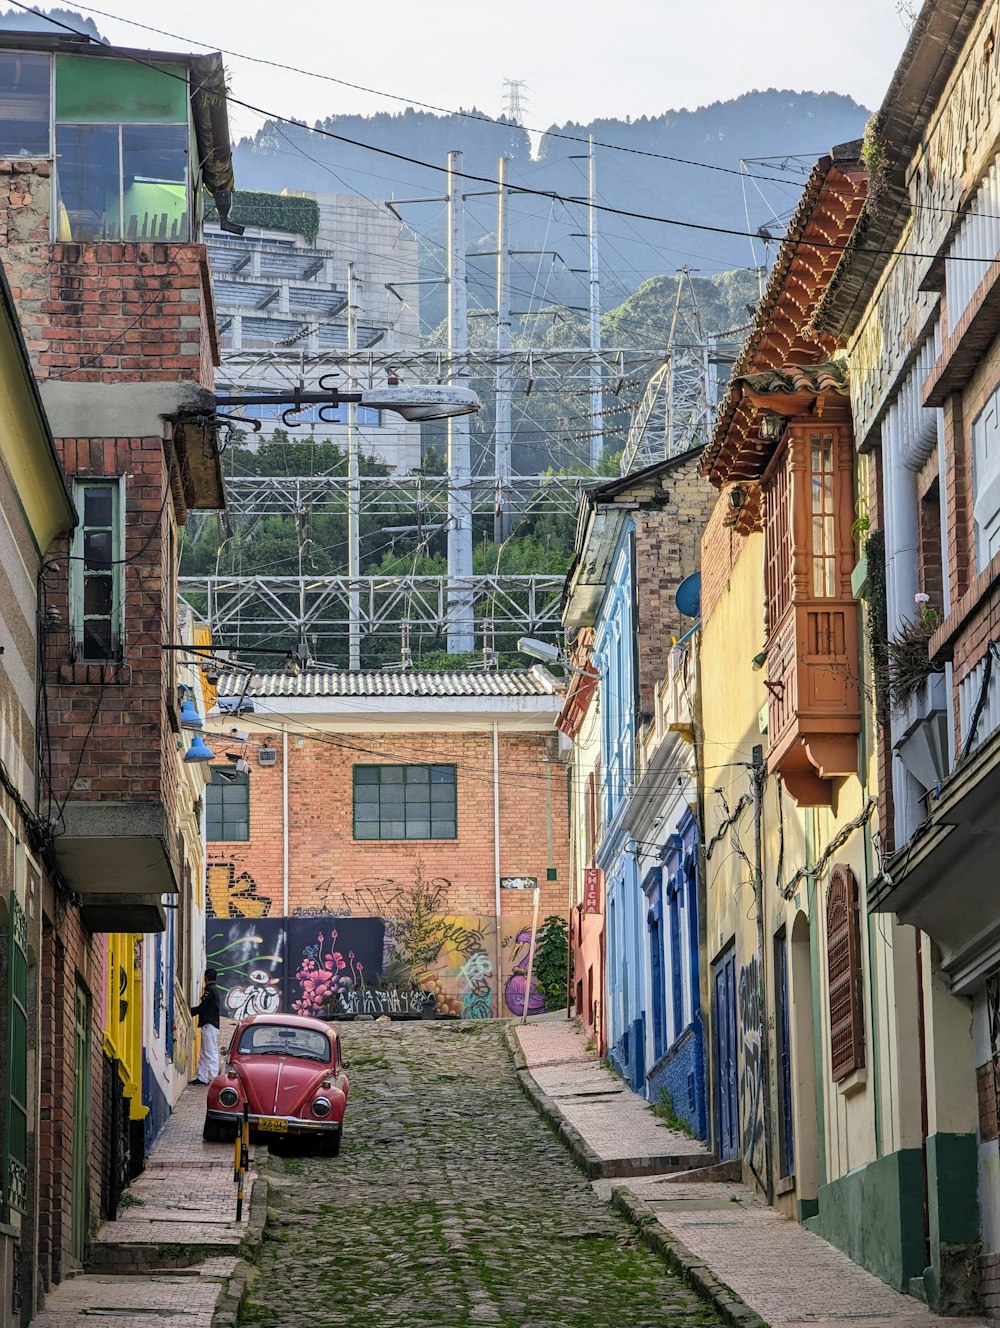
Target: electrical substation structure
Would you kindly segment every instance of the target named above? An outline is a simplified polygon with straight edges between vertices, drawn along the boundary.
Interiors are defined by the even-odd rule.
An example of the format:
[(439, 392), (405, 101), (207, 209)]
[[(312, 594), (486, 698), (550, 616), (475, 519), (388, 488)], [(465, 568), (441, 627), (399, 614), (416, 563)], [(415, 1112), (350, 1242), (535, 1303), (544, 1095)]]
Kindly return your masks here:
[[(527, 347), (513, 344), (507, 159), (497, 163), (496, 308), (482, 311), (495, 320), (495, 344), (470, 346), (462, 153), (449, 153), (447, 194), (441, 199), (408, 200), (447, 205), (447, 347), (395, 346), (391, 334), (359, 333), (359, 280), (350, 261), (337, 299), (325, 296), (324, 320), (302, 337), (224, 347), (220, 378), (233, 396), (264, 390), (291, 396), (335, 378), (351, 394), (383, 388), (387, 384), (473, 386), (493, 407), (492, 473), (473, 473), (469, 415), (448, 418), (446, 474), (437, 476), (402, 471), (376, 476), (361, 475), (357, 405), (347, 405), (347, 475), (233, 476), (227, 482), (226, 531), (277, 515), (295, 519), (300, 563), (292, 575), (270, 575), (266, 571), (181, 577), (181, 597), (212, 626), (214, 638), (230, 647), (280, 652), (303, 645), (314, 660), (341, 658), (346, 637), (349, 669), (364, 667), (365, 642), (397, 636), (404, 664), (415, 638), (463, 655), (482, 649), (488, 661), (522, 635), (558, 635), (563, 575), (506, 575), (473, 572), (473, 519), (492, 516), (494, 540), (500, 549), (527, 517), (575, 512), (582, 489), (596, 478), (609, 415), (630, 421), (621, 464), (624, 473), (704, 442), (714, 409), (716, 365), (730, 359), (704, 331), (689, 268), (681, 269), (668, 343), (662, 353), (601, 346), (594, 148), (591, 140), (586, 157), (588, 184), (587, 266), (589, 345), (584, 347)], [(587, 460), (574, 474), (513, 472), (514, 405), (544, 394), (560, 394), (585, 401), (589, 426), (580, 438)], [(436, 531), (446, 533), (447, 574), (363, 575), (360, 551), (361, 516), (398, 515), (401, 509), (410, 512), (412, 524), (400, 529), (416, 535), (418, 550)], [(348, 565), (340, 574), (312, 574), (306, 553), (312, 516), (347, 511)], [(311, 273), (333, 286), (329, 256), (309, 262), (297, 253), (295, 279), (304, 284)], [(218, 244), (230, 287), (240, 260)], [(279, 423), (293, 429), (306, 413), (290, 404)], [(305, 299), (294, 286), (281, 300)]]

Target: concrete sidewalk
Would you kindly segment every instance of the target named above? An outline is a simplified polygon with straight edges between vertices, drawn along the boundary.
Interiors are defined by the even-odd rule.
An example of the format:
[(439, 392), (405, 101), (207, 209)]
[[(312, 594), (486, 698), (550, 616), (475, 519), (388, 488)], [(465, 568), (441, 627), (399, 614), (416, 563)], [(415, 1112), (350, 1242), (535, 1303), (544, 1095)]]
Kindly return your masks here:
[(235, 1222), (236, 1188), (233, 1182), (233, 1145), (202, 1142), (206, 1088), (191, 1085), (185, 1091), (147, 1160), (145, 1171), (131, 1184), (117, 1221), (103, 1224), (92, 1243), (86, 1273), (64, 1280), (47, 1295), (45, 1308), (31, 1322), (33, 1328), (69, 1328), (97, 1315), (108, 1328), (138, 1328), (167, 1317), (180, 1328), (225, 1328), (236, 1323), (245, 1277), (244, 1251), (261, 1241), (266, 1208), (266, 1188), (252, 1170), (253, 1148), (241, 1223)]
[[(853, 1328), (975, 1328), (987, 1320), (941, 1318), (909, 1296), (900, 1294), (813, 1233), (769, 1207), (753, 1190), (732, 1180), (705, 1179), (703, 1170), (686, 1177), (680, 1167), (686, 1157), (692, 1169), (712, 1163), (700, 1144), (664, 1127), (644, 1101), (598, 1061), (574, 1022), (544, 1018), (513, 1029), (512, 1052), (526, 1092), (556, 1127), (601, 1194), (640, 1228), (644, 1242), (656, 1248), (719, 1307), (732, 1324), (756, 1328), (762, 1323), (785, 1327), (849, 1321)], [(670, 1162), (657, 1174), (652, 1166), (665, 1158)], [(714, 1168), (709, 1176), (725, 1175), (725, 1168)]]

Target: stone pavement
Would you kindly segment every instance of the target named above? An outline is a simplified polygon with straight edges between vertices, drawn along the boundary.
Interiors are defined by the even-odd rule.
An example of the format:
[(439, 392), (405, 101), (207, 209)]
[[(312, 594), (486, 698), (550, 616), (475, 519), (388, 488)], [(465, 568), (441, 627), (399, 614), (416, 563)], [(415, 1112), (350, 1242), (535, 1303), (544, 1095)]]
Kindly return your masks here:
[(91, 1246), (86, 1273), (64, 1280), (47, 1295), (45, 1308), (32, 1319), (30, 1328), (67, 1328), (98, 1319), (109, 1328), (143, 1328), (168, 1319), (179, 1328), (216, 1328), (234, 1323), (246, 1275), (241, 1256), (248, 1245), (260, 1242), (266, 1200), (263, 1188), (253, 1196), (254, 1171), (248, 1175), (242, 1222), (235, 1222), (236, 1189), (233, 1180), (233, 1145), (205, 1143), (201, 1139), (206, 1089), (195, 1085), (186, 1088), (147, 1160), (145, 1170), (130, 1186), (116, 1221), (103, 1224)]
[(718, 1312), (641, 1243), (634, 1229), (601, 1200), (521, 1092), (504, 1041), (504, 1025), (483, 1021), (351, 1023), (340, 1028), (351, 1084), (342, 1152), (337, 1159), (308, 1155), (269, 1156), (262, 1164), (271, 1204), (258, 1272), (240, 1317), (245, 1328), (477, 1328), (709, 1328), (721, 1322)]
[[(798, 1223), (782, 1216), (746, 1185), (722, 1181), (690, 1181), (676, 1175), (635, 1175), (626, 1182), (595, 1178), (594, 1190), (632, 1218), (645, 1232), (659, 1228), (663, 1238), (650, 1242), (701, 1282), (703, 1269), (724, 1295), (728, 1287), (761, 1319), (775, 1328), (847, 1322), (854, 1328), (972, 1328), (987, 1321), (969, 1318), (951, 1319), (935, 1315), (910, 1296), (900, 1294)], [(583, 1034), (569, 1021), (552, 1022), (544, 1017), (515, 1029), (527, 1072), (561, 1115), (571, 1120), (588, 1148), (602, 1158), (620, 1159), (628, 1145), (644, 1154), (661, 1126), (646, 1103), (589, 1052)], [(574, 1108), (573, 1092), (584, 1084), (589, 1095), (586, 1112)]]

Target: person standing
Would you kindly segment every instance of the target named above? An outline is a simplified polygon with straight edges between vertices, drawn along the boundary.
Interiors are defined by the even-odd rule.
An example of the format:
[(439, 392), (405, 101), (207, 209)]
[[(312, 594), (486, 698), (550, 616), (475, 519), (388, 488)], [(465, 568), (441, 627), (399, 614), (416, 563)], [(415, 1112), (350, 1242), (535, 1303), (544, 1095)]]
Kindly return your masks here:
[(218, 1044), (220, 1021), (220, 999), (217, 985), (217, 971), (213, 968), (207, 968), (204, 977), (204, 986), (200, 1002), (191, 1008), (191, 1013), (197, 1016), (201, 1036), (200, 1051), (196, 1077), (192, 1083), (208, 1084), (218, 1072), (219, 1064)]

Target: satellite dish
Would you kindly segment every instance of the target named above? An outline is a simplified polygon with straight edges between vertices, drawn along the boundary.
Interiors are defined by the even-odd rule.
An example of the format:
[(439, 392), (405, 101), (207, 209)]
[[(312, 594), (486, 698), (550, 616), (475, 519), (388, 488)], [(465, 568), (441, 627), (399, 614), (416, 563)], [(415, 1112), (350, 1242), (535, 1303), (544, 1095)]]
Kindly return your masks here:
[(701, 572), (695, 572), (680, 583), (675, 592), (675, 603), (678, 610), (683, 616), (691, 618), (698, 618), (700, 614)]

